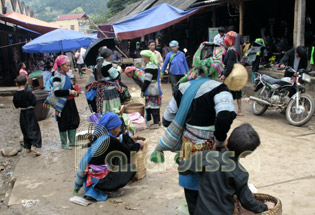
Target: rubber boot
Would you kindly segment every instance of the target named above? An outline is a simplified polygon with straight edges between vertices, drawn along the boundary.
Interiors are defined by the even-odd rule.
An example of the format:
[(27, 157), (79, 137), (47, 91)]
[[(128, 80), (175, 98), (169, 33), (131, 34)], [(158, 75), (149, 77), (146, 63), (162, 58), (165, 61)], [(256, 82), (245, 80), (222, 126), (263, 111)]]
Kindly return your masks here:
[(70, 150), (71, 149), (67, 144), (67, 132), (59, 132), (62, 146), (63, 149)]
[(251, 77), (252, 83), (254, 84), (256, 77), (256, 72), (252, 72)]
[(73, 130), (68, 130), (68, 138), (70, 143), (69, 146), (76, 146), (76, 129), (71, 129)]

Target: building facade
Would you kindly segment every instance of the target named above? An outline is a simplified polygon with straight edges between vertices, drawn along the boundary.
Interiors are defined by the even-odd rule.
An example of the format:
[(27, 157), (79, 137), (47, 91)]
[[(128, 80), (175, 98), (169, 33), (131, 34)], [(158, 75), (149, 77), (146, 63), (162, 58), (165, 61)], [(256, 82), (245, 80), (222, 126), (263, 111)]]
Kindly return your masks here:
[(89, 23), (87, 15), (84, 13), (80, 13), (82, 14), (73, 14), (63, 15), (59, 16), (56, 22), (52, 22), (55, 24), (61, 27), (77, 31), (84, 33), (88, 33), (87, 32), (89, 28)]
[[(23, 61), (28, 66), (32, 56), (23, 52), (22, 47), (26, 42), (37, 37), (38, 35), (24, 28), (24, 29), (13, 24), (6, 22), (0, 20), (0, 85), (10, 85), (14, 84), (14, 80), (18, 74), (19, 69), (18, 66), (19, 62)], [(0, 9), (0, 14), (6, 14), (15, 12), (23, 14), (27, 16), (34, 16), (34, 12), (30, 10), (31, 9), (22, 2), (15, 0), (1, 0)]]

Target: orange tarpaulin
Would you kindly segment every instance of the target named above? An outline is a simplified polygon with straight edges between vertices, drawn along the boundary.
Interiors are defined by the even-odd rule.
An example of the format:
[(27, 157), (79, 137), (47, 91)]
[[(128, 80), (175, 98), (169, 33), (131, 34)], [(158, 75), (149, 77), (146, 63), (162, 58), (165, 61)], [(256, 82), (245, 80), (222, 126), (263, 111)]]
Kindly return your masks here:
[(31, 17), (18, 13), (14, 12), (13, 13), (3, 14), (5, 15), (0, 14), (0, 19), (4, 21), (8, 22), (27, 28), (43, 34), (59, 28), (62, 28), (57, 25), (50, 23)]

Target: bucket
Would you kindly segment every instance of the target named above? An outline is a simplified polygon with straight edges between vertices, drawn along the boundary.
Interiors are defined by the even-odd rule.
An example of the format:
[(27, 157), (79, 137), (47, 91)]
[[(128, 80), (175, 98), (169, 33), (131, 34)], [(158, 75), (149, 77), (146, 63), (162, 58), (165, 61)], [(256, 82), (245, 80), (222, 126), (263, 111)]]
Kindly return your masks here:
[(49, 110), (49, 108), (45, 108), (44, 109), (43, 104), (49, 94), (49, 92), (44, 90), (34, 90), (33, 93), (35, 95), (36, 99), (36, 104), (34, 110), (36, 117), (38, 121), (44, 120), (48, 118)]

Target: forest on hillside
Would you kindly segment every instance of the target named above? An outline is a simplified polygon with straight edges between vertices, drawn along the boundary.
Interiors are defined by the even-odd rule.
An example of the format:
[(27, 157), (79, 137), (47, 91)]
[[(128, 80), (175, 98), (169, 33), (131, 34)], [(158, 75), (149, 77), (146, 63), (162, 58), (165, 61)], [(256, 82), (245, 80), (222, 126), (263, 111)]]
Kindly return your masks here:
[(35, 13), (35, 17), (42, 20), (49, 22), (56, 21), (58, 16), (65, 14), (87, 13), (97, 24), (105, 22), (106, 20), (125, 8), (129, 4), (139, 1), (137, 0), (74, 0), (76, 1), (68, 0), (61, 1), (49, 0), (23, 0)]

